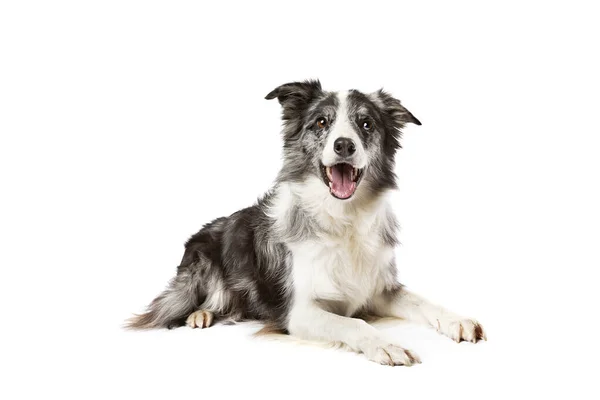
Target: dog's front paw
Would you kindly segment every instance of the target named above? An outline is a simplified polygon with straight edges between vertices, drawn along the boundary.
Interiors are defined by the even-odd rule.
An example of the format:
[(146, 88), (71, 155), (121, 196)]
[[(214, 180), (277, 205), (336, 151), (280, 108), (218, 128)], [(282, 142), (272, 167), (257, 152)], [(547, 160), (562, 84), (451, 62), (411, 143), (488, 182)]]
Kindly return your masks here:
[(475, 343), (481, 340), (487, 340), (487, 336), (481, 324), (475, 320), (461, 317), (453, 317), (455, 318), (439, 319), (437, 321), (437, 331), (447, 336), (457, 342), (466, 341)]
[(421, 362), (419, 358), (415, 353), (393, 344), (388, 343), (384, 341), (376, 339), (369, 340), (361, 346), (361, 350), (367, 358), (380, 364), (394, 366), (399, 365), (410, 366)]

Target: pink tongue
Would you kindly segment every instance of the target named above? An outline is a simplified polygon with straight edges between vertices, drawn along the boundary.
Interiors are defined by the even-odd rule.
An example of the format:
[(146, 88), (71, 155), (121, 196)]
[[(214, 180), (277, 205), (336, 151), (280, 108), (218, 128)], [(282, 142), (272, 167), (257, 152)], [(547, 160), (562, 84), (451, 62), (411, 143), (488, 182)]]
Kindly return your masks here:
[(332, 181), (331, 190), (336, 197), (344, 199), (350, 197), (354, 192), (356, 187), (356, 183), (352, 181), (352, 173), (353, 167), (348, 164), (338, 164), (331, 168), (332, 177)]

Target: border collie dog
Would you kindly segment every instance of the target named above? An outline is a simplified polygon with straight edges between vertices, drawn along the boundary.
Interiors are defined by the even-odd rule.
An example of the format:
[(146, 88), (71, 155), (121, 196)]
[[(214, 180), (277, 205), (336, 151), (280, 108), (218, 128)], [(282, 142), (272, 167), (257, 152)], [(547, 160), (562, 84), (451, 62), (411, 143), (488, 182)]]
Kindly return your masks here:
[(458, 315), (432, 303), (409, 291), (398, 282), (394, 253), (397, 223), (388, 201), (389, 192), (395, 189), (394, 158), (399, 147), (400, 131), (408, 123), (421, 124), (398, 100), (382, 90), (367, 94), (356, 91), (330, 92), (323, 90), (318, 80), (283, 84), (269, 93), (265, 99), (277, 99), (282, 107), (284, 148), (283, 165), (272, 189), (254, 205), (209, 223), (187, 241), (184, 254), (176, 275), (162, 294), (152, 301), (146, 312), (129, 320), (128, 327), (136, 329), (188, 326), (194, 328), (205, 328), (220, 320), (259, 320), (278, 330), (302, 339), (338, 344), (365, 355), (369, 360), (388, 365), (410, 365), (421, 362), (416, 354), (400, 346), (363, 320), (364, 316), (396, 317), (427, 325), (458, 342), (486, 340), (486, 336), (478, 321)]

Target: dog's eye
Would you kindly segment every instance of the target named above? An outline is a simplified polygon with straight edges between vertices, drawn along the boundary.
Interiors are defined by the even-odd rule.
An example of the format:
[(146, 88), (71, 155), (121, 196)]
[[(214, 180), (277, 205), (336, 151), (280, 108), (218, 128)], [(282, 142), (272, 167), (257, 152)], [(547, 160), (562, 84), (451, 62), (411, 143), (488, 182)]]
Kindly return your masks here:
[(318, 119), (317, 120), (317, 126), (319, 129), (323, 129), (327, 127), (328, 122), (326, 118), (322, 117)]
[(364, 130), (369, 131), (371, 131), (373, 127), (372, 121), (366, 120), (362, 122), (362, 126)]

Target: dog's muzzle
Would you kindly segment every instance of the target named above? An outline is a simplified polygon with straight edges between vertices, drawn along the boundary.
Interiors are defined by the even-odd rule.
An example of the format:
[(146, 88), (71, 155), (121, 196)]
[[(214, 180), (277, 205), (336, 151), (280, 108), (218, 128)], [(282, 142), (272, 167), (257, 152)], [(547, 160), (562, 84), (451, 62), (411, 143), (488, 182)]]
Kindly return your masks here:
[(322, 173), (325, 184), (329, 186), (331, 194), (336, 198), (344, 200), (349, 199), (355, 192), (362, 175), (363, 170), (356, 168), (352, 165), (347, 163), (338, 163), (331, 166), (326, 166), (322, 165)]

